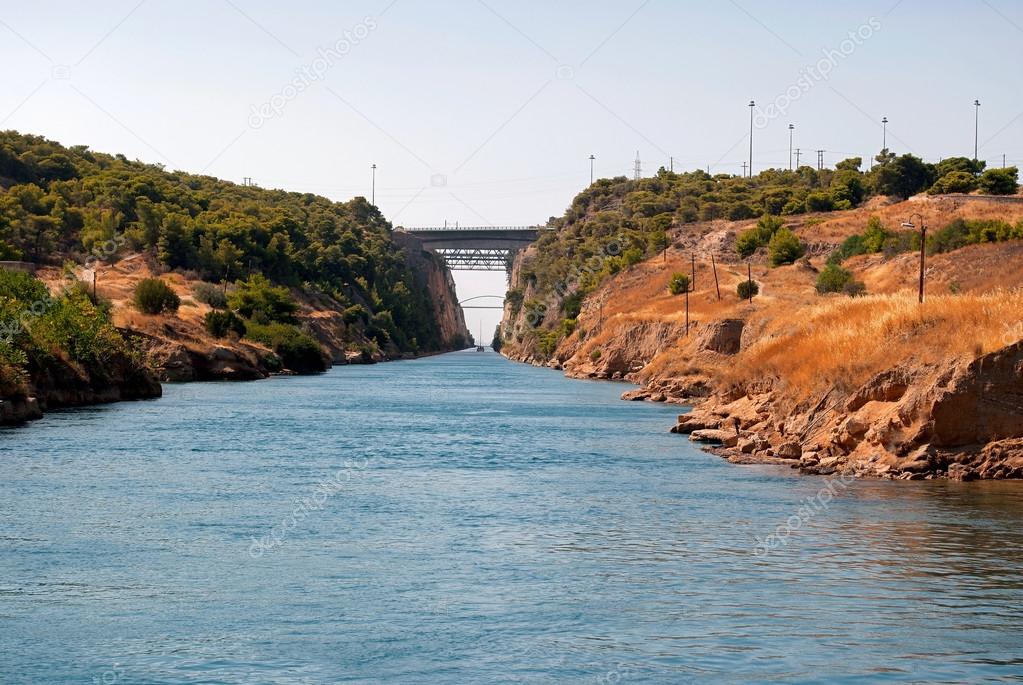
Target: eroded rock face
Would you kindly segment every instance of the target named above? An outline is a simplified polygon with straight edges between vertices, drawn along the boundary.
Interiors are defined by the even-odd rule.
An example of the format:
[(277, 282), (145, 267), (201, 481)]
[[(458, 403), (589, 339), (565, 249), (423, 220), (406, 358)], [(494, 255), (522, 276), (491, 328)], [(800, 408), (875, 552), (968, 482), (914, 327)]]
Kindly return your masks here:
[(946, 387), (938, 389), (931, 410), (930, 443), (940, 446), (957, 446), (986, 443), (1023, 436), (1023, 341), (980, 357), (966, 365), (956, 367)]
[(714, 321), (707, 325), (698, 333), (697, 346), (701, 350), (708, 350), (722, 354), (731, 355), (737, 354), (741, 348), (742, 335), (745, 323), (742, 319), (723, 319)]

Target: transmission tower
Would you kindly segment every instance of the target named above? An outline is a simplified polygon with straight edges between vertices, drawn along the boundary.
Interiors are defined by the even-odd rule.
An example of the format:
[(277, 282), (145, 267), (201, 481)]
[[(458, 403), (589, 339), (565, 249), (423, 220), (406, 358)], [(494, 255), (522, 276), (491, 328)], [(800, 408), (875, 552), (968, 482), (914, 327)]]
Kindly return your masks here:
[(640, 155), (637, 149), (636, 156), (634, 166), (634, 180), (639, 181), (642, 177), (642, 173)]

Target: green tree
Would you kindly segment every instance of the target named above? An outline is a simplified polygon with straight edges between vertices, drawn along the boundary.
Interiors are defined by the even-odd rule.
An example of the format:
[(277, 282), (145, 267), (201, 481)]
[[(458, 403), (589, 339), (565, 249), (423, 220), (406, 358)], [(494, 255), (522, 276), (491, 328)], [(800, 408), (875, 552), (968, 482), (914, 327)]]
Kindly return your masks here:
[(933, 183), (934, 175), (933, 167), (925, 163), (921, 159), (910, 154), (906, 154), (899, 157), (895, 157), (876, 166), (873, 173), (873, 183), (874, 189), (878, 194), (899, 197), (905, 199), (922, 191)]
[(690, 276), (684, 273), (673, 273), (668, 285), (669, 292), (673, 295), (679, 295), (689, 291), (690, 285)]
[(787, 228), (782, 228), (772, 237), (768, 245), (769, 264), (775, 267), (793, 263), (805, 253), (804, 248), (796, 235)]
[(1015, 194), (1018, 190), (1018, 167), (1007, 167), (1002, 169), (995, 168), (985, 171), (979, 180), (978, 184), (980, 189), (986, 194), (999, 195), (1010, 195)]
[(134, 303), (141, 312), (148, 314), (172, 313), (176, 312), (180, 305), (180, 299), (170, 286), (162, 280), (157, 278), (146, 278), (137, 284), (134, 291)]

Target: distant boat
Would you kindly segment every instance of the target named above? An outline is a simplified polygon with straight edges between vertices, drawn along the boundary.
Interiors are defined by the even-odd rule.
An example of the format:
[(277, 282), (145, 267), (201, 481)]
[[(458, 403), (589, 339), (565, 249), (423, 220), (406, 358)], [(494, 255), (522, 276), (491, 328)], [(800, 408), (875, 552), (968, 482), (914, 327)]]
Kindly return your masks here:
[[(485, 352), (485, 346), (480, 344), (477, 344), (476, 351), (479, 352)], [(480, 334), (479, 340), (482, 340), (482, 322), (480, 322), (480, 326), (479, 330)]]

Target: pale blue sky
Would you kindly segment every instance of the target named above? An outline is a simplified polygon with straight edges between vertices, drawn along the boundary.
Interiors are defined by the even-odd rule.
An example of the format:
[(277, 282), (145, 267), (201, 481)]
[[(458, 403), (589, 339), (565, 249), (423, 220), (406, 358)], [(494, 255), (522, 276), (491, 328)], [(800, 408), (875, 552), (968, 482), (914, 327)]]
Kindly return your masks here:
[[(867, 158), (881, 147), (881, 116), (889, 117), (889, 148), (933, 159), (973, 153), (973, 98), (980, 98), (980, 156), (993, 164), (1023, 162), (1023, 5), (1007, 0), (865, 0), (854, 3), (727, 1), (711, 3), (661, 0), (605, 2), (359, 0), (350, 2), (243, 0), (114, 0), (94, 2), (0, 2), (0, 56), (5, 66), (0, 102), (0, 126), (182, 169), (344, 199), (370, 191), (370, 164), (377, 163), (377, 203), (397, 224), (527, 224), (560, 214), (589, 179), (589, 154), (595, 154), (597, 176), (630, 174), (637, 149), (648, 174), (674, 156), (676, 169), (703, 167), (738, 173), (748, 153), (749, 99), (765, 106), (786, 92), (827, 50), (840, 51), (826, 80), (811, 77), (793, 102), (754, 133), (754, 168), (788, 165), (788, 122), (796, 125), (796, 147), (826, 150), (827, 165), (854, 154)], [(299, 92), (280, 95), (301, 68), (316, 69), (317, 51), (346, 38), (351, 39), (344, 54)], [(502, 274), (458, 275), (461, 296), (504, 292)], [(253, 127), (252, 107), (273, 101), (279, 110)], [(474, 332), (481, 312), (468, 312)], [(860, 29), (858, 44), (842, 42)], [(486, 314), (488, 332), (497, 317)]]

